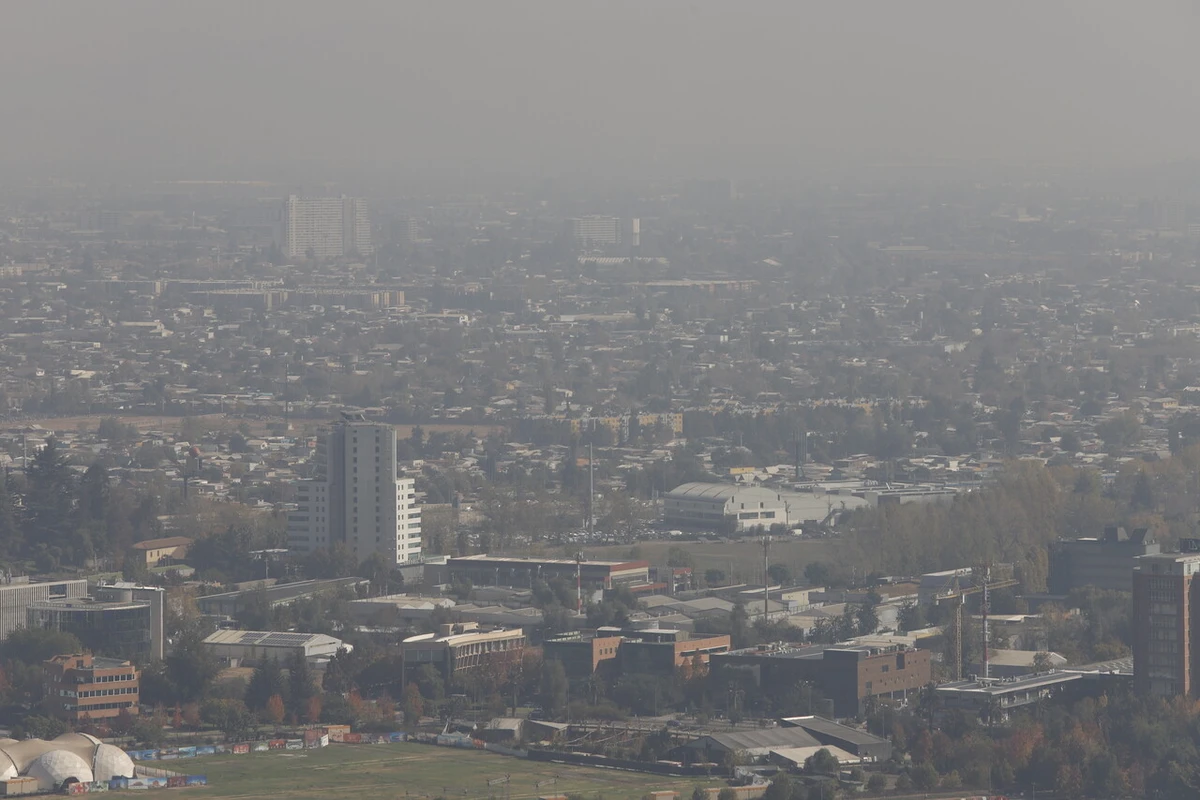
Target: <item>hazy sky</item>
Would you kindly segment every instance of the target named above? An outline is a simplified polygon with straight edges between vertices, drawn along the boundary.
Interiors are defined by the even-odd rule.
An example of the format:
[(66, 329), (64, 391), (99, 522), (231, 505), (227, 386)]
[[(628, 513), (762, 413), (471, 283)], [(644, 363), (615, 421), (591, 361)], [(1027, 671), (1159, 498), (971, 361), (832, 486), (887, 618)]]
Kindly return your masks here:
[(671, 0), (378, 0), (2, 0), (0, 18), (0, 168), (69, 175), (80, 168), (164, 177), (338, 177), (367, 171), (478, 169), (552, 176), (563, 171), (733, 176), (804, 170), (812, 166), (957, 158), (1099, 163), (1158, 162), (1200, 154), (1196, 76), (1200, 71), (1200, 13), (1190, 0), (878, 0), (742, 0), (678, 2)]

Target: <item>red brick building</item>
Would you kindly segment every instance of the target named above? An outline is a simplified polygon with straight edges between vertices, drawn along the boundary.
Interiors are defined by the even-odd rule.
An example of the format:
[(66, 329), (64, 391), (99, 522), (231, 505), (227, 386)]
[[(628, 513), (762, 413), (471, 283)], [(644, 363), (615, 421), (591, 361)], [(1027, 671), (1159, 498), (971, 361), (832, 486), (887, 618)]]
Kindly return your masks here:
[(57, 655), (43, 664), (47, 710), (61, 719), (76, 722), (117, 717), (123, 709), (132, 715), (138, 715), (140, 672), (128, 661), (98, 657), (89, 654)]

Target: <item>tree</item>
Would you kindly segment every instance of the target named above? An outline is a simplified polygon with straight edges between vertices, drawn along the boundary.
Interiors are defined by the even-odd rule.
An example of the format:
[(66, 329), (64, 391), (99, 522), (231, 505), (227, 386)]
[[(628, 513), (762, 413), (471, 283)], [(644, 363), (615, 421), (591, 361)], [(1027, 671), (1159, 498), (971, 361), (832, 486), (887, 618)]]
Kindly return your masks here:
[(861, 605), (856, 609), (855, 613), (858, 635), (869, 635), (875, 633), (879, 626), (879, 620), (875, 603), (868, 602)]
[(322, 710), (322, 699), (319, 694), (315, 694), (309, 698), (304, 711), (303, 722), (310, 724), (315, 724), (321, 720)]
[(682, 547), (673, 546), (668, 549), (667, 560), (668, 567), (694, 567), (694, 559), (691, 553)]
[(780, 563), (775, 563), (768, 567), (767, 572), (770, 582), (783, 586), (789, 586), (792, 582), (792, 574), (790, 569), (787, 565)]
[(424, 711), (423, 699), (419, 689), (415, 683), (411, 682), (404, 688), (403, 699), (403, 709), (404, 721), (406, 726), (412, 727), (418, 724)]
[(264, 716), (267, 722), (277, 726), (282, 723), (285, 715), (285, 710), (282, 697), (278, 694), (272, 694), (265, 707)]
[(558, 660), (548, 660), (543, 663), (541, 693), (543, 707), (550, 717), (557, 719), (565, 715), (567, 708), (569, 689), (568, 680), (562, 662)]
[(216, 727), (224, 733), (227, 739), (236, 740), (245, 737), (254, 726), (253, 716), (243, 701), (235, 699), (213, 699), (205, 702), (201, 707), (201, 719), (205, 722)]
[(715, 568), (710, 568), (705, 571), (704, 578), (706, 585), (711, 587), (723, 585), (726, 581), (726, 575), (723, 570)]
[(744, 603), (738, 598), (730, 614), (730, 628), (731, 642), (734, 649), (738, 649), (748, 646), (749, 632), (748, 616)]
[(1035, 654), (1032, 662), (1032, 666), (1035, 672), (1039, 674), (1049, 672), (1053, 667), (1053, 663), (1052, 658), (1049, 652), (1041, 651)]
[(717, 800), (738, 800), (738, 794), (732, 787), (723, 787), (719, 792), (717, 796)]
[(898, 612), (897, 626), (900, 632), (905, 633), (916, 630), (924, 629), (927, 623), (925, 618), (924, 609), (917, 603), (911, 600), (903, 602)]
[(779, 772), (772, 780), (762, 795), (763, 800), (790, 800), (792, 793), (792, 788), (791, 781), (786, 772)]
[(267, 658), (254, 671), (247, 686), (245, 700), (246, 706), (252, 710), (262, 710), (266, 708), (271, 698), (276, 695), (282, 696), (287, 690), (287, 685), (277, 658)]
[(884, 774), (876, 772), (871, 774), (868, 779), (866, 784), (866, 788), (868, 792), (875, 794), (881, 793), (885, 791), (887, 787), (887, 780)]
[(291, 707), (295, 710), (302, 710), (306, 708), (310, 699), (318, 693), (308, 663), (302, 652), (296, 651), (287, 660), (288, 680), (288, 697)]
[(909, 776), (913, 787), (921, 791), (929, 791), (937, 787), (939, 779), (938, 773), (935, 767), (931, 764), (927, 762), (914, 767), (909, 772)]
[(836, 775), (840, 768), (840, 763), (836, 756), (832, 755), (826, 748), (822, 748), (806, 759), (804, 765), (804, 773), (812, 775)]
[(199, 630), (190, 630), (183, 633), (170, 653), (164, 660), (166, 676), (172, 690), (176, 702), (198, 702), (204, 699), (212, 683), (220, 671), (220, 667), (209, 648), (203, 644), (203, 638)]

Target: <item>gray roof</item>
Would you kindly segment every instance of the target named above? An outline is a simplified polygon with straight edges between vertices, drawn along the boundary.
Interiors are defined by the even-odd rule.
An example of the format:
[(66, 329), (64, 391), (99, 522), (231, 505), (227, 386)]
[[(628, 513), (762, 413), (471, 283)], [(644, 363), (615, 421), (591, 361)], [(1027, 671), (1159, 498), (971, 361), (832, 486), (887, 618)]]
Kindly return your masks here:
[(869, 745), (886, 744), (887, 741), (871, 734), (821, 717), (809, 716), (788, 718), (782, 721), (788, 724), (829, 738), (860, 745)]
[(819, 746), (820, 742), (800, 727), (778, 728), (748, 731), (738, 731), (726, 733), (715, 733), (696, 740), (694, 746), (705, 749), (712, 745), (732, 751), (743, 750), (757, 750), (784, 747), (804, 747)]
[(757, 487), (746, 487), (729, 484), (698, 482), (690, 482), (682, 484), (669, 492), (667, 496), (674, 498), (725, 499), (733, 497), (755, 498), (764, 501), (779, 502), (779, 494), (773, 490)]

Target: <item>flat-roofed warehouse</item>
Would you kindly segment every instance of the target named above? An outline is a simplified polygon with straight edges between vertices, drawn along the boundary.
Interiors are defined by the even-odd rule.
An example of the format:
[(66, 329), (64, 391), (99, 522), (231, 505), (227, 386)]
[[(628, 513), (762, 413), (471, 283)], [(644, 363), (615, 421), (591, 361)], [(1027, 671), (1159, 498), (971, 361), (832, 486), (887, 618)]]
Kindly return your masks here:
[(642, 586), (649, 583), (649, 561), (605, 561), (535, 558), (494, 556), (481, 554), (450, 558), (447, 562), (449, 582), (468, 578), (474, 585), (489, 585), (530, 587), (535, 580), (562, 578), (574, 583), (578, 572), (582, 588), (589, 592), (626, 586)]
[(341, 640), (322, 634), (284, 632), (227, 630), (217, 630), (203, 641), (213, 655), (233, 666), (256, 664), (273, 658), (283, 664), (294, 654), (299, 653), (309, 660), (329, 659), (342, 647), (349, 649)]
[(664, 524), (684, 528), (718, 529), (732, 520), (739, 531), (758, 526), (770, 527), (775, 524), (789, 524), (787, 504), (781, 494), (770, 489), (759, 487), (741, 487), (730, 484), (692, 482), (682, 484), (666, 494), (663, 499)]

